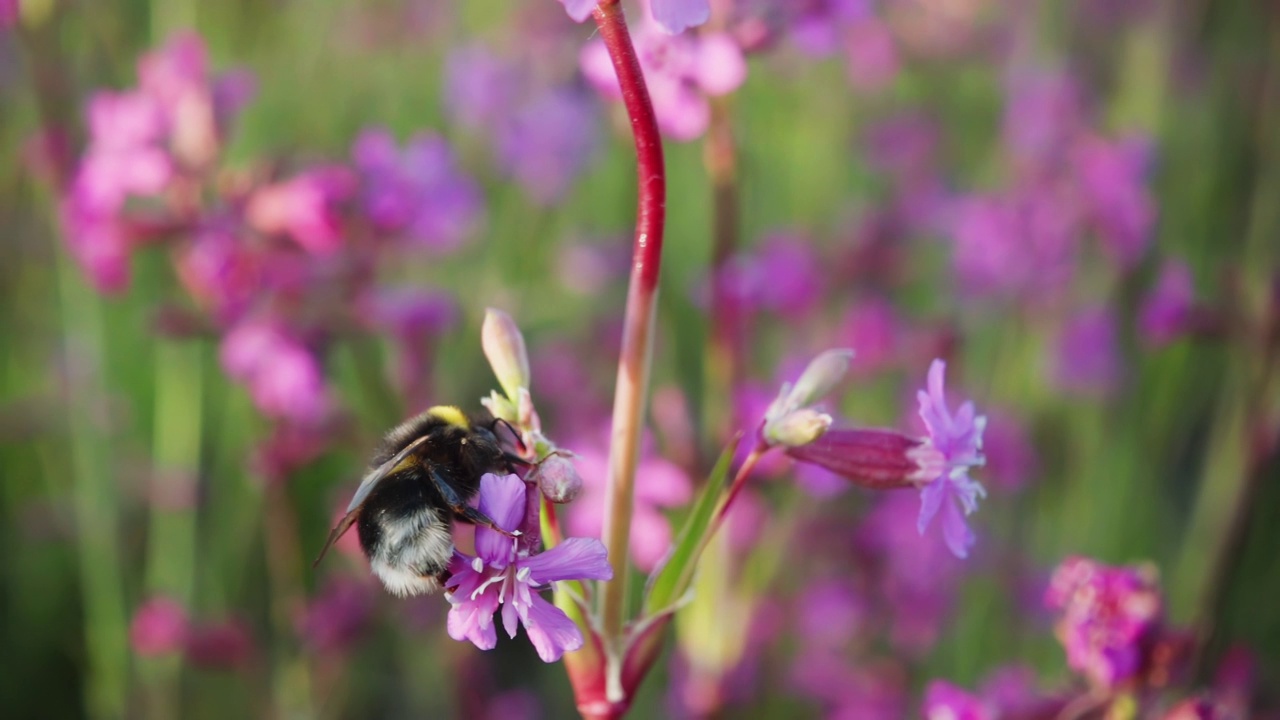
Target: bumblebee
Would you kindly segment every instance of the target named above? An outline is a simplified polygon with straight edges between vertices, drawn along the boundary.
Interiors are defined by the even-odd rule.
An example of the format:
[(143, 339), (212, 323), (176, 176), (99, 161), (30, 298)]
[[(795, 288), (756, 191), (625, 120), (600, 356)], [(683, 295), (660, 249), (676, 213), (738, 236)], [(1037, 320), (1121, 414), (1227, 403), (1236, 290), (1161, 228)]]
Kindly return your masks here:
[(451, 523), (452, 519), (491, 528), (507, 536), (515, 536), (468, 503), (477, 495), (484, 473), (511, 473), (527, 463), (504, 448), (497, 435), (500, 422), (487, 413), (469, 415), (453, 406), (435, 406), (389, 431), (379, 446), (344, 516), (333, 529), (315, 562), (316, 566), (331, 546), (355, 524), (361, 545), (373, 572), (391, 594), (402, 597), (436, 592), (443, 587), (454, 550)]

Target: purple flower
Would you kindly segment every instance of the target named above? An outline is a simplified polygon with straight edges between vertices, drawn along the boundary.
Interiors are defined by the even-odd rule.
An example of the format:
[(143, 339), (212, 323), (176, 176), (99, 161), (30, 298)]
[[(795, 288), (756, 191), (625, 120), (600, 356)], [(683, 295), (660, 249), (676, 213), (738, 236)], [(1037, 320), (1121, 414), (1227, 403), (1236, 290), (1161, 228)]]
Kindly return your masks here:
[(1055, 630), (1066, 651), (1069, 666), (1084, 675), (1093, 685), (1111, 689), (1136, 677), (1144, 670), (1150, 649), (1162, 623), (1162, 601), (1151, 570), (1143, 567), (1110, 567), (1084, 557), (1070, 557), (1055, 570), (1045, 597), (1045, 606), (1063, 611)]
[(844, 342), (858, 352), (851, 362), (851, 372), (858, 374), (872, 374), (889, 366), (898, 359), (904, 330), (893, 304), (880, 296), (873, 296), (859, 303), (848, 312), (844, 321)]
[(524, 81), (515, 67), (481, 44), (472, 44), (451, 51), (447, 58), (445, 72), (444, 109), (455, 123), (467, 128), (482, 127), (491, 129), (499, 125), (502, 119), (514, 107)]
[(1065, 393), (1107, 394), (1115, 389), (1122, 377), (1115, 315), (1108, 307), (1099, 306), (1084, 310), (1069, 318), (1059, 332), (1052, 361), (1052, 377), (1056, 386)]
[(1137, 323), (1140, 334), (1149, 345), (1156, 347), (1167, 345), (1177, 339), (1189, 330), (1195, 295), (1192, 273), (1186, 263), (1178, 259), (1168, 259), (1163, 265), (1154, 288), (1142, 302)]
[(352, 152), (355, 164), (364, 176), (365, 183), (363, 200), (366, 212), (376, 227), (385, 232), (402, 234), (413, 242), (429, 248), (445, 251), (455, 249), (475, 230), (480, 220), (483, 201), (478, 185), (457, 168), (453, 152), (444, 139), (432, 133), (419, 133), (409, 140), (402, 152), (397, 148), (393, 136), (385, 129), (375, 128), (363, 131), (355, 142)]
[(1023, 423), (1017, 418), (1007, 413), (988, 413), (988, 421), (983, 438), (983, 450), (986, 461), (984, 472), (1000, 490), (1014, 491), (1024, 487), (1034, 476), (1038, 463), (1037, 453)]
[(1022, 187), (1004, 196), (973, 196), (961, 199), (955, 206), (952, 231), (955, 244), (954, 264), (962, 287), (966, 292), (978, 295), (1005, 293), (1019, 298), (1049, 298), (1066, 287), (1074, 275), (1079, 223), (1074, 206), (1063, 197), (1063, 190), (1055, 186), (1034, 184)]
[(499, 134), (499, 153), (504, 170), (518, 182), (533, 201), (545, 206), (554, 204), (566, 193), (573, 181), (587, 165), (598, 145), (598, 112), (592, 99), (579, 90), (566, 88), (548, 92), (528, 103), (508, 118)]
[(1130, 269), (1138, 262), (1149, 243), (1156, 219), (1155, 203), (1146, 185), (1147, 168), (1151, 165), (1152, 148), (1149, 141), (1135, 137), (1112, 141), (1092, 136), (1079, 142), (1075, 150), (1076, 171), (1086, 210), (1098, 232), (1104, 248), (1121, 268)]
[(921, 491), (921, 507), (917, 527), (921, 534), (941, 509), (944, 535), (947, 545), (957, 557), (965, 558), (975, 539), (964, 518), (976, 509), (978, 499), (986, 494), (981, 484), (968, 477), (968, 467), (983, 465), (982, 437), (986, 422), (985, 416), (978, 416), (971, 402), (965, 401), (953, 416), (947, 404), (944, 387), (945, 362), (934, 359), (928, 374), (927, 390), (918, 391), (919, 414), (928, 429), (928, 438), (922, 451), (922, 481), (926, 483)]
[[(603, 545), (595, 539), (571, 538), (543, 553), (532, 555), (517, 549), (518, 541), (487, 528), (477, 527), (475, 537), (476, 556), (472, 557), (455, 552), (446, 597), (452, 605), (448, 617), (448, 633), (456, 640), (468, 640), (483, 650), (496, 646), (496, 630), (493, 616), (500, 608), (503, 626), (510, 637), (515, 638), (518, 623), (523, 626), (543, 662), (555, 662), (566, 652), (581, 648), (583, 639), (577, 627), (563, 612), (537, 594), (555, 581), (589, 579), (608, 580), (613, 576)], [(526, 486), (518, 477), (487, 474), (481, 480), (479, 508), (506, 530), (516, 530), (526, 512)]]

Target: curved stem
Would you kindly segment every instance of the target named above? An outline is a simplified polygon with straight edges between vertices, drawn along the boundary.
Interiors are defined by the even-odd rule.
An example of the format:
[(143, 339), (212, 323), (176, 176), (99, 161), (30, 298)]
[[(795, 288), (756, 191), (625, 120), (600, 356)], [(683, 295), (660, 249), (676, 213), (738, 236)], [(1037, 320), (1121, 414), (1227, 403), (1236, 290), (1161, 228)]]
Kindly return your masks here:
[(635, 475), (653, 343), (654, 319), (665, 215), (665, 174), (661, 138), (641, 68), (620, 5), (615, 1), (601, 3), (592, 13), (612, 61), (632, 127), (638, 163), (638, 211), (631, 272), (615, 394), (609, 464), (609, 476), (603, 534), (609, 558), (619, 570), (612, 581), (603, 582), (601, 616), (606, 649), (617, 650), (623, 637), (627, 577), (626, 564), (634, 493)]

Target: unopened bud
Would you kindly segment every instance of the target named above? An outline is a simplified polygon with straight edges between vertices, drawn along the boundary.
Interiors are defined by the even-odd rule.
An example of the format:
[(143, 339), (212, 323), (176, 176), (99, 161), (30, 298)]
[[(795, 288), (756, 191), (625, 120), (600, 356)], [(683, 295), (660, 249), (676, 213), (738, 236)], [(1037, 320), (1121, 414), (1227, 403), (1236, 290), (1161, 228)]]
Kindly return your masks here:
[(922, 444), (920, 440), (891, 430), (865, 429), (838, 429), (825, 432), (817, 440), (805, 445), (788, 447), (786, 453), (796, 460), (819, 466), (848, 479), (860, 486), (878, 490), (916, 486), (920, 467), (915, 453)]
[(848, 369), (851, 360), (854, 356), (854, 351), (850, 349), (833, 349), (822, 353), (812, 360), (791, 389), (790, 398), (793, 407), (804, 407), (824, 397), (842, 380)]
[(832, 416), (806, 408), (786, 414), (776, 420), (768, 421), (763, 428), (762, 433), (765, 440), (769, 445), (793, 447), (806, 445), (815, 441), (825, 433), (832, 423)]
[(482, 344), (484, 352), (500, 384), (509, 399), (516, 401), (519, 389), (530, 385), (530, 370), (526, 348), (522, 334), (512, 318), (503, 311), (488, 308), (482, 326)]
[(562, 455), (556, 454), (547, 458), (537, 465), (532, 474), (532, 480), (536, 480), (542, 493), (549, 501), (561, 504), (571, 502), (582, 492), (583, 481), (572, 461)]

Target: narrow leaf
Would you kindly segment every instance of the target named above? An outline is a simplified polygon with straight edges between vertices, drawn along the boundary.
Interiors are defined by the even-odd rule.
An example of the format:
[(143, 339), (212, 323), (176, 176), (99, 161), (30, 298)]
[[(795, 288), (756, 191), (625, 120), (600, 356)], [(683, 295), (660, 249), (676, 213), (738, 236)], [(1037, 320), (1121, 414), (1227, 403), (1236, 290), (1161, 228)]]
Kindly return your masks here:
[(741, 438), (734, 438), (722, 453), (707, 480), (699, 497), (665, 559), (651, 575), (646, 584), (646, 594), (643, 609), (646, 616), (670, 611), (687, 592), (703, 550), (706, 546), (712, 529), (712, 521), (726, 484), (731, 464)]

